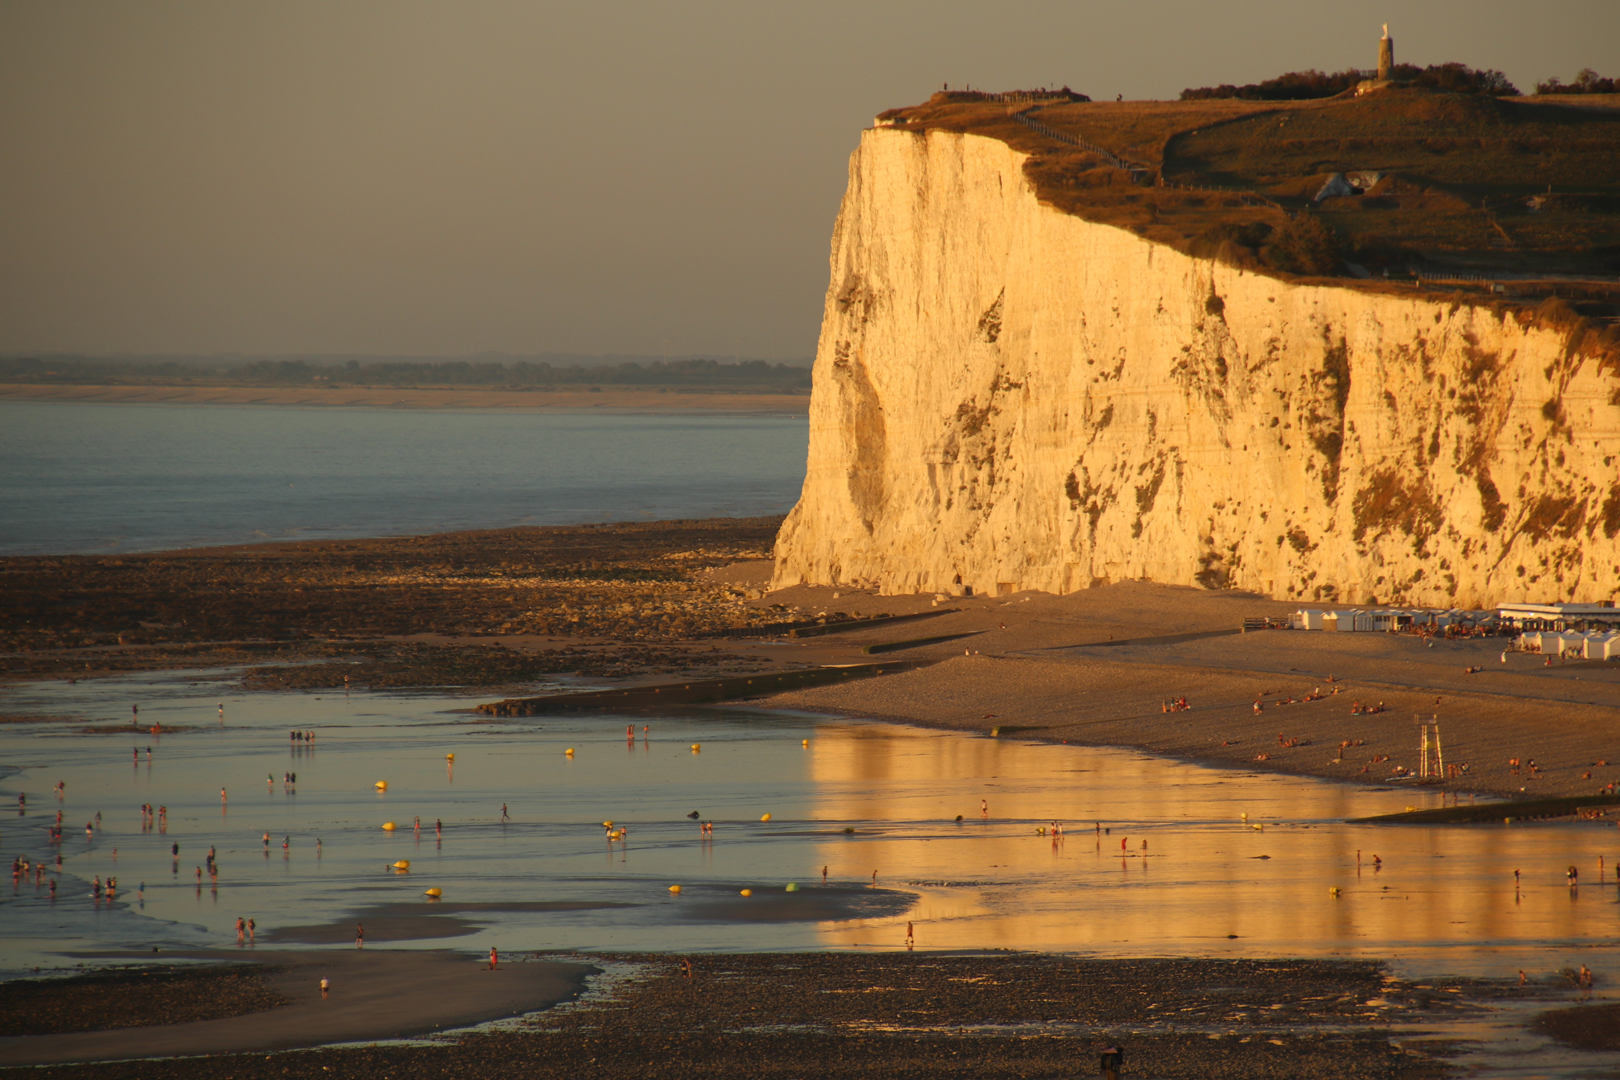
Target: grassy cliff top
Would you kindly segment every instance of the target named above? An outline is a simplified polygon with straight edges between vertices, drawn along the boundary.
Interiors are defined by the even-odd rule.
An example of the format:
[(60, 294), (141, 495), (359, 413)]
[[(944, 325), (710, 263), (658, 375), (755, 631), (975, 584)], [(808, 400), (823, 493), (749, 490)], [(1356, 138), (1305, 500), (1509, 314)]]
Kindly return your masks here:
[[(1392, 86), (1364, 94), (1295, 102), (1224, 99), (1169, 102), (1004, 102), (980, 93), (937, 93), (926, 104), (884, 112), (878, 122), (901, 130), (969, 132), (1001, 140), (1031, 156), (1025, 170), (1041, 201), (1080, 217), (1125, 228), (1186, 252), (1220, 258), (1266, 272), (1397, 280), (1481, 277), (1483, 291), (1573, 295), (1593, 316), (1620, 316), (1620, 289), (1550, 281), (1571, 276), (1613, 282), (1620, 274), (1620, 95), (1506, 98)], [(1335, 172), (1365, 184), (1354, 192), (1315, 199)]]

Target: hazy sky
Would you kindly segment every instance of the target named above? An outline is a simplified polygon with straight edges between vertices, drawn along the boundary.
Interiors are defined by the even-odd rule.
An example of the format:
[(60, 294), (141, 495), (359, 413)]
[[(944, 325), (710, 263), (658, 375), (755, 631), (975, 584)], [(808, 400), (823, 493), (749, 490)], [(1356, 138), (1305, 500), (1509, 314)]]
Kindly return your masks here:
[(1290, 69), (1373, 66), (1380, 22), (1389, 19), (1402, 62), (1460, 61), (1504, 70), (1521, 87), (1586, 66), (1620, 75), (1620, 4), (1615, 0), (1408, 0), (1383, 7), (1284, 0), (1067, 0), (1063, 2), (618, 2), (323, 0), (83, 3), (72, 0), (0, 2), (0, 351), (460, 354), (486, 350), (807, 357), (813, 350), (826, 281), (829, 237), (857, 134), (881, 108), (918, 102), (944, 82), (990, 88), (1068, 84), (1095, 97), (1173, 97), (1185, 86), (1258, 80)]

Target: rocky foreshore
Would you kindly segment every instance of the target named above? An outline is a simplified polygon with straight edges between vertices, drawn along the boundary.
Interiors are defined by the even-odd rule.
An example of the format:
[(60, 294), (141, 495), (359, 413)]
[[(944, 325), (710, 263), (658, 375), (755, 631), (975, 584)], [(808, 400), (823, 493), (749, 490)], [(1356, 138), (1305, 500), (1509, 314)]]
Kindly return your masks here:
[[(811, 615), (786, 605), (749, 604), (760, 592), (708, 580), (704, 571), (767, 554), (779, 517), (527, 528), (380, 539), (269, 544), (115, 556), (31, 556), (0, 559), (0, 680), (77, 677), (137, 670), (247, 666), (246, 687), (257, 689), (519, 684), (549, 675), (608, 677), (694, 671), (718, 674), (755, 670), (759, 664), (730, 657), (713, 639), (729, 630)], [(482, 646), (521, 639), (521, 652)]]
[(1456, 1042), (1445, 1035), (1448, 1024), (1480, 1018), (1497, 1004), (1564, 1003), (1575, 991), (1560, 983), (1511, 984), (1452, 979), (1422, 983), (1390, 977), (1378, 963), (1360, 961), (1171, 959), (1103, 960), (1022, 954), (946, 955), (919, 953), (582, 956), (608, 969), (579, 1001), (541, 1012), (500, 1031), (444, 1036), (422, 1042), (50, 1067), (37, 1072), (49, 1078), (322, 1077), (341, 1075), (496, 1078), (685, 1077), (698, 1074), (867, 1078), (978, 1077), (1060, 1077), (1095, 1073), (1101, 1049), (1122, 1048), (1129, 1075), (1171, 1078), (1423, 1078), (1449, 1075)]

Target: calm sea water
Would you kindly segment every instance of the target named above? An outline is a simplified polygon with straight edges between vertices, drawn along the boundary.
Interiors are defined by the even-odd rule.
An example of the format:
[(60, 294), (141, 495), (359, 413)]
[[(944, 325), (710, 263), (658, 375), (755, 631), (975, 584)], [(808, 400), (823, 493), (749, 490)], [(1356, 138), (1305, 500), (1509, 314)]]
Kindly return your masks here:
[(119, 552), (260, 541), (410, 534), (515, 525), (773, 514), (792, 508), (804, 476), (808, 425), (805, 416), (705, 416), (522, 411), (436, 411), (328, 408), (0, 402), (0, 554)]

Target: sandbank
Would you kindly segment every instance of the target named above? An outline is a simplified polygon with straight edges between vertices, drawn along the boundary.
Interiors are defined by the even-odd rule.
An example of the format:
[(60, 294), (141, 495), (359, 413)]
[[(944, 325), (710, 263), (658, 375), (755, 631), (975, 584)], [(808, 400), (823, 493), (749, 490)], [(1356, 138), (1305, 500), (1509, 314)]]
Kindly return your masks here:
[[(505, 962), (489, 971), (486, 960), (449, 952), (366, 950), (351, 948), (321, 951), (259, 950), (252, 954), (252, 961), (279, 969), (266, 977), (267, 987), (291, 1000), (279, 1008), (225, 1019), (86, 1032), (0, 1039), (0, 1066), (20, 1066), (150, 1057), (275, 1051), (335, 1043), (402, 1038), (533, 1012), (577, 995), (589, 965), (546, 961)], [(181, 959), (242, 962), (242, 953), (208, 952), (178, 954)], [(331, 980), (330, 996), (323, 1000), (318, 986), (322, 977)], [(130, 956), (131, 960), (151, 959), (146, 953)]]

